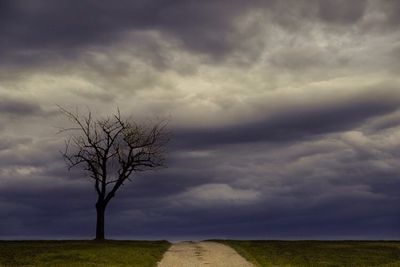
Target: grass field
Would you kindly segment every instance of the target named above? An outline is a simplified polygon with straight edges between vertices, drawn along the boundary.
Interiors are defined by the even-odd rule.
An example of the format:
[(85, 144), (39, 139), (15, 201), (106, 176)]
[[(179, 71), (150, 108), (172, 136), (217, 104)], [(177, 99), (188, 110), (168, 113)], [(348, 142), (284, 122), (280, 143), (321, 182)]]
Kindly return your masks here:
[(400, 242), (361, 241), (237, 241), (225, 240), (219, 241), (232, 247), (241, 255), (257, 266), (305, 266), (309, 267), (316, 266), (352, 266), (356, 267), (371, 266), (382, 266), (391, 267), (400, 266)]
[(155, 266), (170, 245), (167, 241), (108, 241), (104, 242), (84, 241), (0, 241), (0, 266), (50, 266), (54, 267), (79, 266), (131, 266), (146, 267)]

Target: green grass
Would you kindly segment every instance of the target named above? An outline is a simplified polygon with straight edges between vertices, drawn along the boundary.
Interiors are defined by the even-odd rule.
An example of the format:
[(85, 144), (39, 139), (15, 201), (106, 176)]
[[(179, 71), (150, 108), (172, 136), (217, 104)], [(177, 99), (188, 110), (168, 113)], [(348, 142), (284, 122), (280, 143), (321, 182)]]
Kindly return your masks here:
[(170, 245), (168, 241), (107, 241), (103, 242), (87, 241), (0, 241), (0, 266), (50, 266), (54, 267), (97, 266), (129, 266), (148, 267), (155, 266)]
[(356, 267), (371, 266), (382, 266), (391, 267), (400, 266), (400, 242), (362, 241), (242, 241), (225, 240), (219, 241), (232, 247), (245, 258), (257, 266), (305, 266), (309, 267), (316, 266), (352, 266)]

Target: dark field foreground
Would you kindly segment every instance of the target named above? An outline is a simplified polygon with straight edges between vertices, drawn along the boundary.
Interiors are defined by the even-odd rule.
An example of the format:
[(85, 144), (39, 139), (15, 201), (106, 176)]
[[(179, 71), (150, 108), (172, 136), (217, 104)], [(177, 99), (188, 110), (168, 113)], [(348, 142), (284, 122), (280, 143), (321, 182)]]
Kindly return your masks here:
[(257, 266), (352, 266), (356, 267), (369, 266), (384, 266), (389, 267), (400, 266), (400, 242), (361, 241), (237, 241), (225, 240), (220, 242), (230, 246), (245, 258)]
[(156, 266), (157, 261), (159, 261), (164, 253), (169, 248), (170, 243), (166, 241), (108, 241), (104, 242), (84, 241), (0, 241), (0, 266), (84, 266), (127, 266), (150, 267)]

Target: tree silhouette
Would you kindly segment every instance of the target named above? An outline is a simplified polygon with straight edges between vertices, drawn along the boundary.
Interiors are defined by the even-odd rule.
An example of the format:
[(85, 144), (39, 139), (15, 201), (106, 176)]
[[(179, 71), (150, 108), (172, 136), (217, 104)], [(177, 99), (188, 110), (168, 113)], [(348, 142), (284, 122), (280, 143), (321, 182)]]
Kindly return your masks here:
[(66, 161), (69, 169), (78, 166), (82, 166), (87, 173), (89, 178), (93, 180), (95, 190), (98, 197), (95, 205), (97, 214), (96, 227), (96, 240), (105, 240), (105, 234), (104, 229), (105, 221), (105, 211), (107, 206), (110, 201), (125, 182), (130, 180), (135, 173), (153, 169), (164, 166), (165, 147), (169, 139), (165, 129), (166, 124), (162, 122), (153, 123), (152, 125), (137, 124), (131, 119), (123, 119), (119, 111), (109, 117), (94, 119), (90, 110), (86, 116), (80, 116), (77, 112), (73, 113), (61, 107), (58, 108), (75, 124), (75, 128), (65, 128), (60, 131), (72, 131), (69, 137), (66, 141), (65, 149), (62, 154)]

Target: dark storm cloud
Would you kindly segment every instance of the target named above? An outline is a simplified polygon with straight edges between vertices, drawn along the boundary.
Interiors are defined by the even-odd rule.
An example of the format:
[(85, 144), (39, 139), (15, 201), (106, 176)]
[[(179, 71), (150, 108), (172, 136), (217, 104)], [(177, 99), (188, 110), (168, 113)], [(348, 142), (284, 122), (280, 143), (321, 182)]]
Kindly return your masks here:
[(399, 1), (393, 0), (385, 0), (387, 1), (383, 1), (383, 11), (387, 14), (386, 21), (387, 25), (393, 27), (395, 27), (399, 25), (400, 23), (400, 5)]
[(11, 98), (6, 96), (2, 96), (0, 99), (0, 112), (3, 114), (11, 115), (16, 116), (22, 116), (33, 115), (41, 113), (44, 113), (42, 109), (39, 104), (27, 100), (23, 100), (16, 98)]
[(368, 131), (377, 132), (390, 128), (397, 127), (400, 123), (400, 112), (396, 112), (388, 114), (385, 116), (379, 117), (374, 120), (371, 120), (369, 124), (365, 127)]
[(50, 143), (42, 142), (35, 142), (30, 138), (11, 138), (3, 137), (2, 143), (4, 141), (6, 148), (0, 154), (0, 167), (28, 166), (31, 167), (47, 167), (48, 169), (53, 164), (57, 163), (61, 158), (59, 151), (63, 148), (59, 144), (55, 145)]
[[(397, 173), (388, 173), (384, 175), (371, 169), (363, 169), (364, 165), (356, 169), (342, 173), (336, 170), (342, 168), (346, 164), (338, 164), (334, 158), (329, 160), (330, 166), (324, 166), (325, 170), (336, 172), (333, 176), (341, 181), (330, 181), (323, 178), (322, 173), (312, 178), (306, 175), (301, 175), (297, 172), (280, 178), (277, 185), (267, 182), (274, 180), (274, 176), (267, 176), (260, 179), (249, 179), (253, 186), (263, 192), (259, 200), (253, 203), (237, 206), (231, 202), (216, 202), (207, 207), (203, 204), (211, 199), (206, 200), (199, 199), (198, 205), (186, 198), (176, 197), (180, 191), (185, 192), (190, 186), (198, 186), (198, 175), (179, 169), (176, 176), (171, 175), (166, 183), (170, 182), (175, 189), (169, 193), (170, 197), (163, 194), (157, 196), (157, 190), (153, 191), (151, 184), (145, 185), (144, 179), (138, 184), (133, 184), (120, 194), (110, 211), (115, 217), (110, 218), (110, 231), (117, 236), (125, 236), (128, 232), (132, 236), (146, 236), (163, 237), (175, 239), (196, 237), (259, 238), (340, 238), (340, 236), (365, 237), (364, 232), (368, 231), (371, 238), (397, 238), (398, 234), (395, 225), (399, 221), (398, 208), (395, 203), (398, 197), (387, 191), (387, 187), (396, 187), (398, 183)], [(203, 168), (198, 174), (209, 177), (208, 180), (215, 183), (218, 179), (214, 169), (225, 164), (237, 165), (237, 158), (225, 155), (222, 151), (204, 160), (209, 163), (209, 168)], [(246, 173), (251, 175), (253, 162), (241, 165), (241, 170), (231, 177), (230, 185), (246, 180)], [(253, 149), (242, 146), (240, 150), (242, 157), (252, 154), (261, 155)], [(378, 232), (370, 232), (380, 225), (386, 225)], [(179, 165), (185, 167), (186, 161), (182, 160)], [(282, 164), (293, 164), (288, 161), (283, 160)], [(266, 188), (260, 188), (260, 180), (263, 187), (268, 184)], [(138, 190), (148, 193), (138, 194)], [(129, 222), (135, 223), (133, 228)], [(319, 167), (314, 162), (313, 167)], [(201, 183), (206, 182), (201, 178)], [(266, 150), (263, 154), (269, 154)]]
[(245, 11), (257, 1), (218, 1), (127, 1), (123, 0), (105, 3), (91, 0), (76, 2), (58, 0), (54, 1), (39, 0), (26, 2), (22, 1), (2, 1), (0, 23), (2, 56), (8, 58), (14, 62), (34, 60), (38, 57), (42, 60), (46, 60), (46, 56), (52, 57), (59, 56), (71, 57), (80, 47), (89, 45), (102, 46), (119, 40), (123, 34), (130, 30), (142, 30), (153, 29), (163, 31), (176, 37), (182, 41), (185, 46), (193, 50), (206, 52), (215, 55), (224, 54), (234, 44), (226, 40), (232, 29), (231, 21), (235, 16)]
[(327, 22), (340, 23), (354, 23), (358, 21), (363, 17), (367, 4), (367, 0), (355, 0), (351, 1), (341, 0), (318, 0), (319, 7), (319, 15), (322, 20)]
[(324, 66), (324, 61), (323, 56), (321, 52), (315, 51), (315, 47), (314, 49), (301, 49), (285, 51), (282, 51), (273, 55), (270, 60), (271, 64), (276, 67), (280, 68), (289, 69), (293, 71), (303, 71), (308, 68), (315, 67), (319, 67)]
[(369, 118), (390, 113), (400, 107), (400, 96), (397, 89), (389, 89), (377, 88), (373, 90), (368, 90), (362, 94), (356, 94), (345, 99), (333, 99), (325, 100), (320, 103), (317, 101), (311, 103), (305, 102), (299, 105), (288, 106), (286, 110), (274, 113), (272, 115), (266, 114), (264, 119), (248, 123), (244, 122), (238, 125), (222, 127), (191, 129), (177, 129), (176, 136), (178, 146), (192, 146), (197, 147), (250, 142), (279, 142), (296, 141), (309, 138), (316, 135), (325, 134), (350, 130), (359, 126)]
[[(383, 173), (377, 168), (359, 159), (356, 153), (349, 154), (337, 144), (325, 144), (323, 139), (314, 139), (314, 143), (298, 143), (299, 148), (291, 147), (280, 153), (280, 148), (265, 149), (259, 145), (249, 146), (244, 144), (224, 150), (216, 150), (204, 156), (195, 153), (183, 154), (171, 152), (168, 169), (139, 175), (121, 189), (107, 210), (107, 232), (111, 238), (167, 238), (172, 239), (217, 238), (364, 238), (367, 231), (369, 238), (398, 238), (399, 234), (396, 225), (399, 221), (398, 195), (393, 189), (398, 187), (398, 172), (394, 170)], [(50, 162), (55, 168), (51, 169), (45, 168), (37, 174), (30, 175), (23, 183), (15, 181), (3, 183), (0, 187), (0, 208), (8, 215), (1, 221), (0, 234), (1, 238), (89, 238), (93, 236), (95, 214), (94, 205), (96, 197), (91, 182), (80, 173), (68, 173), (53, 148), (43, 150), (57, 159)], [(254, 198), (240, 202), (240, 193), (253, 191), (260, 193)], [(278, 167), (279, 171), (269, 168), (259, 170), (255, 167), (269, 162)], [(238, 168), (232, 173), (227, 172), (229, 166)], [(309, 158), (315, 161), (304, 161), (299, 165), (301, 158)], [(360, 164), (348, 169), (349, 162)], [(293, 157), (296, 151), (306, 152)], [(342, 161), (342, 152), (348, 157)], [(241, 157), (235, 157), (239, 150)], [(204, 195), (198, 194), (202, 188)], [(238, 197), (239, 203), (233, 200)]]
[[(164, 33), (175, 38), (181, 42), (186, 49), (211, 55), (213, 59), (218, 59), (238, 49), (242, 49), (243, 40), (250, 39), (259, 33), (250, 29), (239, 31), (236, 24), (238, 18), (242, 17), (252, 10), (262, 11), (265, 22), (259, 22), (269, 25), (279, 25), (288, 29), (300, 25), (304, 22), (319, 19), (325, 23), (333, 23), (348, 24), (358, 22), (364, 15), (367, 2), (362, 0), (352, 1), (335, 0), (303, 1), (242, 1), (238, 0), (232, 1), (223, 0), (217, 1), (170, 1), (166, 0), (134, 1), (121, 0), (110, 2), (102, 2), (91, 0), (75, 2), (59, 0), (16, 1), (6, 0), (1, 2), (0, 15), (0, 30), (1, 38), (0, 43), (2, 62), (17, 66), (37, 64), (50, 60), (70, 60), (77, 57), (84, 47), (92, 48), (106, 46), (122, 40), (129, 31), (154, 30)], [(398, 21), (398, 15), (390, 7), (398, 7), (398, 3), (395, 1), (386, 3), (385, 13), (389, 21)], [(243, 51), (243, 53), (254, 53), (254, 51)]]
[[(20, 238), (44, 238), (49, 237), (72, 238), (76, 235), (89, 237), (92, 227), (93, 206), (95, 194), (89, 181), (81, 170), (77, 169), (68, 172), (64, 162), (58, 150), (62, 148), (60, 143), (56, 144), (46, 141), (36, 142), (29, 138), (9, 138), (11, 145), (0, 151), (0, 210), (8, 216), (3, 216), (0, 225), (0, 236), (7, 239)], [(79, 229), (78, 233), (73, 229)]]
[[(31, 237), (36, 238), (40, 236), (45, 237), (51, 236), (56, 237), (64, 237), (70, 233), (72, 238), (74, 234), (90, 236), (92, 228), (91, 220), (94, 215), (93, 205), (95, 197), (95, 194), (91, 192), (91, 186), (84, 186), (81, 184), (67, 181), (61, 182), (55, 177), (45, 180), (39, 177), (32, 176), (30, 180), (25, 181), (21, 184), (0, 187), (0, 203), (1, 210), (8, 215), (2, 218), (0, 225), (0, 236), (7, 239), (20, 236)], [(17, 218), (26, 218), (22, 220)], [(78, 231), (73, 229), (81, 229)]]

